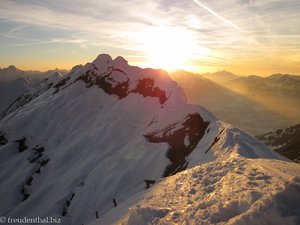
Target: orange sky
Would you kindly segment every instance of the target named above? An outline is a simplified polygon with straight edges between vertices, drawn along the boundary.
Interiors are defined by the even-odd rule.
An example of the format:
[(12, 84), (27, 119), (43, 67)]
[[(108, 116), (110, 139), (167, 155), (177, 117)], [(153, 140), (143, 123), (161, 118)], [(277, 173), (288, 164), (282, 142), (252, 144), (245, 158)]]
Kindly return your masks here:
[(300, 2), (296, 0), (285, 1), (281, 0), (276, 1), (234, 0), (219, 1), (215, 0), (192, 0), (188, 1), (176, 0), (170, 1), (160, 0), (148, 1), (132, 0), (124, 2), (120, 0), (103, 2), (91, 0), (79, 1), (77, 5), (68, 0), (55, 0), (48, 2), (34, 0), (18, 2), (14, 1), (2, 0), (0, 7), (0, 67), (6, 67), (12, 64), (21, 69), (46, 70), (56, 68), (69, 69), (75, 65), (90, 62), (99, 54), (106, 53), (115, 57), (120, 55), (128, 60), (130, 64), (145, 67), (163, 68), (167, 70), (182, 69), (200, 73), (227, 70), (240, 75), (267, 75), (278, 73), (300, 74), (300, 27), (298, 23), (300, 19)]

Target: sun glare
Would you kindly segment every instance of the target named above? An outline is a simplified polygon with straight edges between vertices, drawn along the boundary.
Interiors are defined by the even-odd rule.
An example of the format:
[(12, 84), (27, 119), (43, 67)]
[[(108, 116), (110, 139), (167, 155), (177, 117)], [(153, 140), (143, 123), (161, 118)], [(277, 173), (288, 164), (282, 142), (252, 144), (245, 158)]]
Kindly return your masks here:
[(142, 31), (137, 35), (138, 40), (142, 45), (143, 50), (145, 51), (148, 59), (147, 66), (158, 68), (161, 68), (166, 70), (185, 69), (187, 66), (188, 61), (192, 58), (193, 44), (193, 36), (187, 30), (175, 27), (153, 27)]

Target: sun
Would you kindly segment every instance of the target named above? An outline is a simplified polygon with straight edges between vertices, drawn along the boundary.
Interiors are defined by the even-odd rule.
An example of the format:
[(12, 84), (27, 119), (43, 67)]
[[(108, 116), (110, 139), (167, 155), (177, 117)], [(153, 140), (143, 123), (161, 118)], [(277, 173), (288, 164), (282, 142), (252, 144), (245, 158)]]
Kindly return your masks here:
[(159, 68), (167, 70), (186, 69), (188, 61), (192, 58), (194, 46), (193, 35), (184, 29), (176, 27), (164, 27), (160, 26), (158, 27), (154, 27), (148, 28), (140, 32), (138, 35), (139, 42), (142, 44), (142, 47), (146, 53), (147, 61), (147, 66), (155, 68)]

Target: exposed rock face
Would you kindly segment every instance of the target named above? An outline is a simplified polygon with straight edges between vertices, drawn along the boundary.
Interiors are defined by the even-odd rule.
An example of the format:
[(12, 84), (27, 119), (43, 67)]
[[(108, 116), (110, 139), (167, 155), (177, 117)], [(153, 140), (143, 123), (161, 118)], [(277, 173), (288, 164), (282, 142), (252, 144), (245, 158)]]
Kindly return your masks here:
[(26, 137), (22, 137), (21, 139), (14, 141), (17, 142), (19, 144), (18, 149), (20, 153), (26, 150), (28, 147), (26, 144)]
[(288, 158), (296, 162), (300, 163), (300, 138), (299, 140), (300, 134), (300, 124), (284, 129), (279, 129), (273, 132), (270, 132), (266, 134), (256, 137), (262, 141), (271, 148), (276, 151)]
[[(124, 98), (131, 93), (135, 93), (143, 95), (145, 97), (149, 96), (150, 97), (154, 97), (158, 98), (161, 104), (164, 104), (167, 99), (165, 91), (161, 90), (159, 87), (155, 87), (155, 83), (153, 79), (149, 78), (144, 78), (138, 81), (135, 89), (129, 91), (130, 81), (127, 73), (117, 68), (110, 67), (107, 72), (99, 76), (95, 71), (98, 68), (94, 67), (94, 69), (87, 71), (76, 80), (81, 80), (86, 83), (86, 87), (89, 88), (93, 86), (97, 86), (102, 89), (108, 94), (117, 96), (121, 99)], [(113, 72), (115, 76), (111, 76)]]
[(173, 124), (157, 132), (144, 135), (150, 142), (157, 143), (164, 142), (168, 143), (170, 147), (166, 156), (170, 159), (171, 163), (172, 164), (168, 165), (164, 173), (164, 176), (168, 176), (176, 173), (183, 170), (187, 167), (186, 157), (190, 154), (204, 135), (209, 123), (204, 121), (202, 117), (198, 114), (192, 114), (187, 117), (184, 121), (179, 123)]
[(144, 96), (145, 97), (147, 96), (154, 97), (158, 98), (161, 104), (164, 104), (166, 101), (167, 100), (165, 91), (162, 90), (158, 87), (154, 87), (154, 80), (150, 78), (145, 78), (141, 80), (140, 79), (137, 86), (135, 90), (131, 91), (134, 93), (138, 93)]
[(7, 140), (4, 133), (0, 132), (0, 145), (5, 145), (7, 142)]

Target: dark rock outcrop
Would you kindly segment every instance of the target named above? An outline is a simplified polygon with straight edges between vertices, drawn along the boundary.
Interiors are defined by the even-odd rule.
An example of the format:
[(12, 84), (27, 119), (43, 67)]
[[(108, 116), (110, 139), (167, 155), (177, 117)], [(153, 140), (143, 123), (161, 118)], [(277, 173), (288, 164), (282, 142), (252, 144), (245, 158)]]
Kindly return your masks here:
[(167, 167), (164, 173), (164, 177), (172, 175), (183, 170), (187, 167), (186, 157), (195, 149), (198, 143), (204, 135), (209, 123), (204, 121), (202, 117), (198, 114), (192, 114), (187, 116), (183, 122), (173, 124), (170, 126), (160, 131), (144, 135), (147, 140), (154, 143), (167, 142), (170, 146), (170, 147), (167, 153), (166, 157), (170, 159), (171, 163)]
[(300, 163), (300, 138), (299, 140), (300, 134), (300, 124), (284, 129), (279, 129), (273, 132), (269, 132), (269, 133), (262, 135), (256, 137), (263, 142), (271, 148), (276, 151), (293, 161), (296, 162)]
[[(75, 82), (79, 80), (86, 82), (86, 87), (89, 88), (93, 86), (97, 86), (105, 91), (108, 95), (117, 95), (120, 99), (124, 98), (131, 93), (140, 94), (144, 96), (154, 97), (159, 99), (160, 104), (164, 104), (167, 99), (165, 91), (160, 89), (159, 87), (155, 87), (155, 83), (153, 79), (149, 78), (144, 78), (138, 81), (135, 90), (129, 90), (130, 80), (125, 72), (120, 69), (111, 67), (104, 74), (98, 75), (96, 66), (92, 69), (87, 71), (83, 74), (77, 78)], [(111, 75), (115, 72), (118, 72), (123, 81), (118, 81)]]
[(8, 141), (6, 138), (4, 133), (0, 132), (0, 145), (5, 145)]
[(27, 148), (28, 150), (28, 146), (26, 144), (26, 137), (24, 137), (20, 139), (15, 141), (16, 142), (20, 145), (18, 145), (18, 150), (20, 153), (26, 150)]

